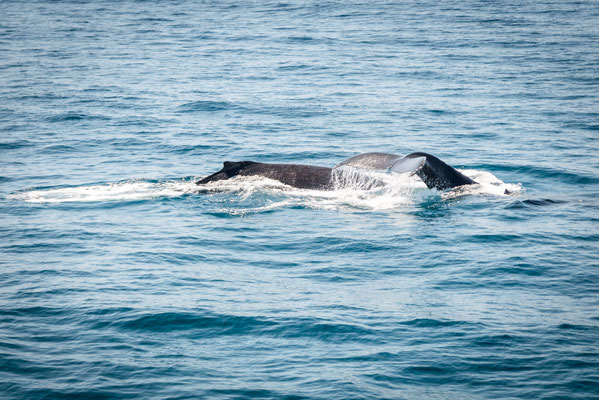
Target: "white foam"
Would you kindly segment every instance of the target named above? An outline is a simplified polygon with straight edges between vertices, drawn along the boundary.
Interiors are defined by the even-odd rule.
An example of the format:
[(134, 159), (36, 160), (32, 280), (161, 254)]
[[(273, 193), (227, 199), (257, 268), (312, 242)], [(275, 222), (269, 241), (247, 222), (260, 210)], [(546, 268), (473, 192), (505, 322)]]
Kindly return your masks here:
[[(250, 212), (259, 212), (295, 206), (317, 209), (334, 210), (342, 209), (385, 210), (398, 208), (412, 204), (414, 200), (414, 191), (427, 190), (425, 185), (418, 177), (407, 174), (389, 174), (377, 171), (361, 170), (350, 167), (343, 167), (335, 170), (333, 177), (334, 190), (323, 190), (301, 189), (285, 185), (277, 181), (257, 176), (235, 178), (213, 182), (201, 186), (195, 185), (195, 180), (179, 179), (157, 181), (140, 179), (97, 185), (86, 185), (70, 187), (26, 190), (6, 197), (31, 203), (130, 201), (169, 197), (178, 197), (192, 193), (207, 194), (229, 193), (235, 196), (235, 204), (225, 212), (233, 214), (244, 214)], [(474, 170), (460, 171), (479, 183), (441, 192), (441, 198), (448, 199), (468, 195), (491, 195), (502, 196), (519, 193), (522, 189), (521, 184), (506, 184), (489, 172)], [(239, 203), (248, 201), (248, 207), (239, 207)]]
[(177, 197), (185, 194), (197, 192), (197, 186), (194, 182), (186, 180), (172, 180), (160, 181), (138, 180), (128, 180), (120, 182), (98, 185), (88, 185), (58, 188), (38, 189), (29, 190), (7, 196), (9, 198), (34, 203), (90, 202), (113, 201), (131, 201), (149, 199), (163, 197)]
[(505, 183), (490, 172), (475, 170), (458, 170), (463, 174), (476, 181), (479, 184), (462, 186), (442, 193), (442, 198), (449, 199), (469, 195), (484, 195), (503, 196), (514, 195), (523, 191), (521, 183), (515, 184)]

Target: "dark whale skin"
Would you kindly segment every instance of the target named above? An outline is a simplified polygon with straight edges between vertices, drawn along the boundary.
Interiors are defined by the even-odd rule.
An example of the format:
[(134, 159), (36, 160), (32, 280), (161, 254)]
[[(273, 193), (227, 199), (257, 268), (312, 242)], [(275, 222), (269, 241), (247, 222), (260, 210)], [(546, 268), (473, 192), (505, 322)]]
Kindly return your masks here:
[(409, 155), (403, 158), (412, 158), (425, 157), (426, 161), (422, 168), (415, 172), (424, 182), (428, 188), (435, 188), (439, 190), (443, 190), (454, 187), (478, 183), (461, 173), (435, 156), (426, 153), (416, 152)]
[(221, 170), (195, 183), (200, 185), (215, 181), (231, 178), (235, 176), (260, 176), (279, 181), (284, 184), (295, 187), (305, 189), (332, 190), (332, 168), (297, 164), (276, 164), (262, 163), (250, 161), (232, 162), (226, 161)]

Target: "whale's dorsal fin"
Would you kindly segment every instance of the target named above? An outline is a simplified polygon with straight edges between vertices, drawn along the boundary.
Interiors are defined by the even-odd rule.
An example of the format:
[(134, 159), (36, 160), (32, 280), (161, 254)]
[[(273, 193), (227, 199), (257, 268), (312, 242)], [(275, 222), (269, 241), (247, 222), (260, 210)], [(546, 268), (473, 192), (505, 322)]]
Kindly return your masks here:
[(239, 162), (226, 161), (224, 162), (223, 163), (223, 168), (224, 170), (228, 169), (233, 168), (241, 163)]
[(223, 167), (221, 171), (236, 171), (251, 164), (255, 164), (255, 162), (251, 161), (240, 161), (238, 162), (226, 161), (224, 162), (223, 163)]
[(234, 162), (230, 161), (225, 161), (221, 170), (214, 173), (196, 182), (198, 184), (205, 184), (211, 182), (229, 178), (236, 175), (238, 171), (251, 164), (255, 164), (255, 162), (249, 161)]

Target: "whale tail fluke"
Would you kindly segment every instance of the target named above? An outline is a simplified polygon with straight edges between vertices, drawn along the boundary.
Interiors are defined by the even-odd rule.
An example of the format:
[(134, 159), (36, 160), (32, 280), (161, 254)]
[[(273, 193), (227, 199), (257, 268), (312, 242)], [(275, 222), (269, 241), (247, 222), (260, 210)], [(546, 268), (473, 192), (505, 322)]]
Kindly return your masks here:
[(366, 153), (354, 156), (342, 162), (335, 167), (348, 166), (365, 169), (370, 169), (387, 170), (398, 173), (406, 173), (415, 174), (422, 179), (428, 188), (442, 190), (459, 186), (471, 184), (476, 184), (476, 182), (458, 171), (438, 158), (427, 153), (417, 152), (403, 157), (398, 155), (386, 153)]
[[(418, 165), (417, 169), (413, 172), (422, 179), (428, 188), (442, 190), (459, 186), (473, 184), (477, 183), (454, 168), (436, 157), (426, 153), (418, 152), (409, 154), (395, 164)], [(394, 170), (394, 165), (391, 169)]]

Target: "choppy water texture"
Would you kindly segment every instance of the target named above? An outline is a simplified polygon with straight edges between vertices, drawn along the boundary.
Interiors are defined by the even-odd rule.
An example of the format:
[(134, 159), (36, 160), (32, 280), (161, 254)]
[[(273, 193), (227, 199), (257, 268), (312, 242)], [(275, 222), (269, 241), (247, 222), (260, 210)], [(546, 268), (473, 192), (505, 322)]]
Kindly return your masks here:
[[(591, 398), (599, 397), (599, 2), (587, 1), (409, 1), (368, 4), (344, 2), (133, 2), (0, 2), (0, 394), (3, 399), (65, 398), (186, 399), (286, 398), (291, 399), (400, 398), (410, 399)], [(350, 156), (367, 151), (433, 153), (480, 182), (479, 186), (444, 192), (431, 191), (414, 178), (369, 172), (386, 185), (369, 189), (350, 170), (333, 192), (294, 189), (262, 178), (233, 179), (198, 188), (194, 181), (219, 169), (225, 160), (303, 163), (330, 167)]]

